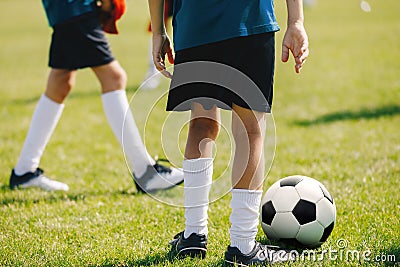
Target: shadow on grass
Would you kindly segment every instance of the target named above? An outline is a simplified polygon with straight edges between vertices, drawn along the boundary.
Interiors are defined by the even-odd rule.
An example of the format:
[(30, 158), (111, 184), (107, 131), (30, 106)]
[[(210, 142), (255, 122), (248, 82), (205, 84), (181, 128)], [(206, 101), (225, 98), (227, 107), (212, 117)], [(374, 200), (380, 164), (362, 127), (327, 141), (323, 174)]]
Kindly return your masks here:
[[(113, 191), (81, 192), (74, 193), (60, 192), (52, 192), (40, 191), (40, 189), (20, 189), (14, 190), (10, 189), (8, 185), (2, 185), (0, 188), (0, 205), (19, 204), (25, 204), (48, 203), (54, 203), (62, 201), (84, 201), (87, 197), (104, 196), (119, 196), (123, 195), (128, 196), (139, 196), (144, 194), (131, 189), (125, 189), (112, 192)], [(13, 192), (17, 192), (14, 195)]]
[(316, 118), (312, 120), (304, 120), (294, 121), (294, 125), (304, 126), (306, 127), (314, 125), (325, 124), (332, 123), (338, 121), (352, 120), (369, 119), (376, 119), (382, 117), (400, 115), (400, 105), (388, 105), (383, 107), (373, 108), (362, 108), (358, 110), (352, 111), (346, 110), (348, 111), (343, 111), (327, 114)]
[(379, 255), (379, 259), (376, 259), (384, 263), (385, 266), (400, 266), (400, 244), (393, 244), (392, 247), (380, 251)]
[[(307, 250), (307, 248), (299, 243), (294, 241), (288, 240), (287, 240), (283, 242), (281, 241), (271, 240), (264, 236), (258, 240), (261, 244), (269, 246), (277, 246), (285, 250), (296, 250), (301, 253), (302, 251)], [(319, 248), (314, 248), (317, 249)]]
[[(99, 98), (101, 95), (101, 91), (99, 90), (82, 91), (76, 90), (76, 91), (73, 89), (68, 97), (68, 99), (76, 99)], [(13, 99), (9, 101), (9, 103), (17, 105), (22, 105), (33, 104), (38, 102), (41, 96), (41, 93), (40, 95), (28, 98), (23, 98)], [(138, 89), (140, 85), (131, 85), (126, 88), (126, 91), (130, 93), (132, 92), (136, 92)]]
[(145, 257), (141, 259), (133, 260), (129, 260), (125, 262), (122, 264), (117, 264), (114, 262), (118, 262), (119, 259), (108, 259), (106, 260), (111, 262), (109, 263), (101, 263), (92, 265), (88, 265), (88, 267), (102, 267), (123, 266), (155, 266), (155, 265), (167, 262), (172, 262), (174, 258), (170, 258), (169, 252), (168, 254), (163, 254), (159, 253), (159, 254), (148, 255)]
[[(188, 266), (194, 264), (191, 266), (198, 266), (203, 260), (198, 258), (190, 259), (183, 259), (182, 261), (178, 258), (176, 258), (175, 253), (170, 252), (166, 253), (159, 253), (151, 254), (139, 259), (133, 260), (129, 260), (122, 264), (110, 263), (90, 265), (87, 267), (93, 267), (98, 266), (102, 267), (123, 266), (153, 266), (162, 265), (166, 263), (170, 263), (174, 266), (180, 266), (183, 262), (183, 265)], [(214, 262), (208, 262), (206, 266), (212, 267), (216, 267), (225, 266), (225, 260), (221, 259)], [(118, 262), (118, 260), (115, 261)]]
[(170, 262), (172, 263), (175, 259), (175, 255), (171, 252), (167, 252), (169, 253), (159, 253), (147, 255), (144, 258), (131, 261), (130, 263), (129, 261), (129, 266), (152, 266), (163, 263)]

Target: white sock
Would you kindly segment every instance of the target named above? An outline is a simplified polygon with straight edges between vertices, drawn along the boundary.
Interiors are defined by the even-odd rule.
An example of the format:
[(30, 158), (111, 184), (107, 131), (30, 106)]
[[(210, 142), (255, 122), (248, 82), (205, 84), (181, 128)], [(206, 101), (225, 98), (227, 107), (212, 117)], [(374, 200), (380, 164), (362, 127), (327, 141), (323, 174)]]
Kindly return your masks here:
[(18, 175), (22, 175), (28, 172), (33, 172), (38, 168), (42, 154), (58, 122), (64, 108), (64, 104), (59, 104), (53, 101), (46, 96), (42, 95), (33, 114), (29, 130), (26, 138), (18, 161), (14, 169), (15, 173)]
[(148, 153), (143, 143), (131, 111), (127, 98), (125, 90), (118, 90), (105, 93), (102, 96), (103, 107), (108, 121), (112, 129), (114, 134), (122, 147), (127, 158), (127, 160), (130, 166), (134, 171), (136, 177), (142, 176), (145, 172), (148, 165), (155, 165), (154, 161)]
[(184, 237), (188, 238), (192, 233), (208, 235), (207, 221), (208, 217), (207, 213), (209, 204), (209, 194), (212, 182), (213, 164), (213, 158), (199, 158), (197, 159), (183, 160), (184, 182), (184, 196), (185, 216), (186, 220), (185, 225)]
[(231, 226), (230, 231), (231, 247), (237, 247), (242, 253), (247, 254), (253, 250), (255, 243), (255, 238), (258, 230), (259, 218), (259, 208), (261, 200), (262, 194), (262, 190), (234, 189), (232, 189), (232, 197), (231, 204), (232, 212), (230, 218)]

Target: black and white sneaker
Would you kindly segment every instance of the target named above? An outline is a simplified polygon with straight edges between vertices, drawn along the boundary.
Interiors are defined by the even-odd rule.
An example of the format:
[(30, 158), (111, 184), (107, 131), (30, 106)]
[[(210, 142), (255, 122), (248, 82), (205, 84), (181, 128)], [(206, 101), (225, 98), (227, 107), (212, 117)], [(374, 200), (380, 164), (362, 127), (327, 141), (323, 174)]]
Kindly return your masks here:
[(179, 184), (183, 183), (184, 177), (182, 169), (170, 167), (165, 166), (160, 164), (159, 161), (168, 161), (166, 160), (158, 160), (158, 158), (153, 166), (149, 165), (145, 173), (141, 177), (137, 177), (133, 174), (134, 181), (138, 191), (143, 193), (147, 193), (154, 192), (160, 190), (164, 190), (169, 189)]
[(295, 260), (295, 255), (292, 255), (291, 253), (276, 246), (263, 245), (257, 242), (251, 252), (247, 254), (243, 254), (238, 248), (234, 247), (228, 246), (227, 250), (225, 253), (225, 261), (228, 266), (239, 266), (262, 265), (293, 260)]
[(38, 167), (34, 172), (28, 172), (22, 175), (16, 175), (14, 169), (12, 171), (10, 177), (10, 189), (14, 189), (18, 187), (22, 188), (37, 187), (47, 191), (55, 191), (59, 190), (64, 191), (68, 191), (69, 187), (68, 185), (58, 181), (52, 180), (47, 177), (43, 175), (44, 171)]
[(181, 232), (175, 235), (173, 240), (168, 243), (172, 246), (171, 251), (178, 257), (190, 257), (195, 258), (193, 257), (205, 258), (207, 250), (207, 239), (206, 235), (193, 233), (186, 239), (184, 237), (184, 232)]

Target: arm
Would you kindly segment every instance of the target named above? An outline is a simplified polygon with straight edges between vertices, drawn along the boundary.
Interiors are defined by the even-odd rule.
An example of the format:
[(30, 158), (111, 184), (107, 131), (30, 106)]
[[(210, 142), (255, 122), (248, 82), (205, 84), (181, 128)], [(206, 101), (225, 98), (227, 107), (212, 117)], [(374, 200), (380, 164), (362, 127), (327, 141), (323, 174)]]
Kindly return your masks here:
[(148, 0), (151, 20), (152, 36), (153, 34), (152, 40), (153, 44), (152, 49), (153, 61), (158, 71), (160, 71), (165, 77), (171, 78), (172, 74), (166, 70), (165, 61), (165, 55), (167, 54), (169, 63), (173, 63), (174, 61), (173, 52), (169, 38), (166, 32), (164, 21), (164, 0)]
[(304, 20), (302, 0), (286, 0), (287, 6), (288, 15), (287, 28), (283, 41), (282, 48), (282, 62), (287, 62), (289, 58), (289, 50), (295, 59), (295, 69), (296, 73), (299, 73), (309, 54), (308, 45), (308, 38), (303, 24)]

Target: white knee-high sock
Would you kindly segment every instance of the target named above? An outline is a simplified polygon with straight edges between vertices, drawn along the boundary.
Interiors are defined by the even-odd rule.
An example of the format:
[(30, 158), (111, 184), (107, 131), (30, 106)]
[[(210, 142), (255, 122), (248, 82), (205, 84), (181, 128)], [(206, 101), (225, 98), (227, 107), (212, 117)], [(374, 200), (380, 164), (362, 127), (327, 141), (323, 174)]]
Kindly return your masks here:
[(262, 190), (234, 189), (232, 189), (232, 197), (231, 204), (232, 212), (230, 218), (231, 226), (230, 231), (231, 247), (237, 247), (242, 253), (247, 254), (254, 248), (255, 242), (255, 238), (258, 230), (259, 218), (259, 208), (261, 200), (262, 194)]
[(138, 129), (129, 106), (125, 90), (118, 90), (102, 94), (102, 101), (105, 114), (114, 134), (122, 147), (127, 158), (127, 160), (130, 166), (134, 171), (135, 175), (138, 177), (142, 176), (146, 170), (148, 165), (155, 165), (154, 161), (148, 153), (143, 143)]
[(186, 221), (185, 226), (184, 237), (188, 238), (192, 233), (208, 235), (207, 219), (208, 219), (209, 194), (212, 182), (213, 164), (213, 158), (199, 158), (197, 159), (183, 160), (184, 182), (184, 194), (185, 216)]
[(29, 130), (26, 138), (18, 161), (14, 169), (15, 173), (18, 175), (22, 175), (27, 172), (34, 172), (39, 165), (42, 154), (55, 128), (63, 111), (64, 105), (53, 101), (46, 96), (42, 95), (33, 114)]

